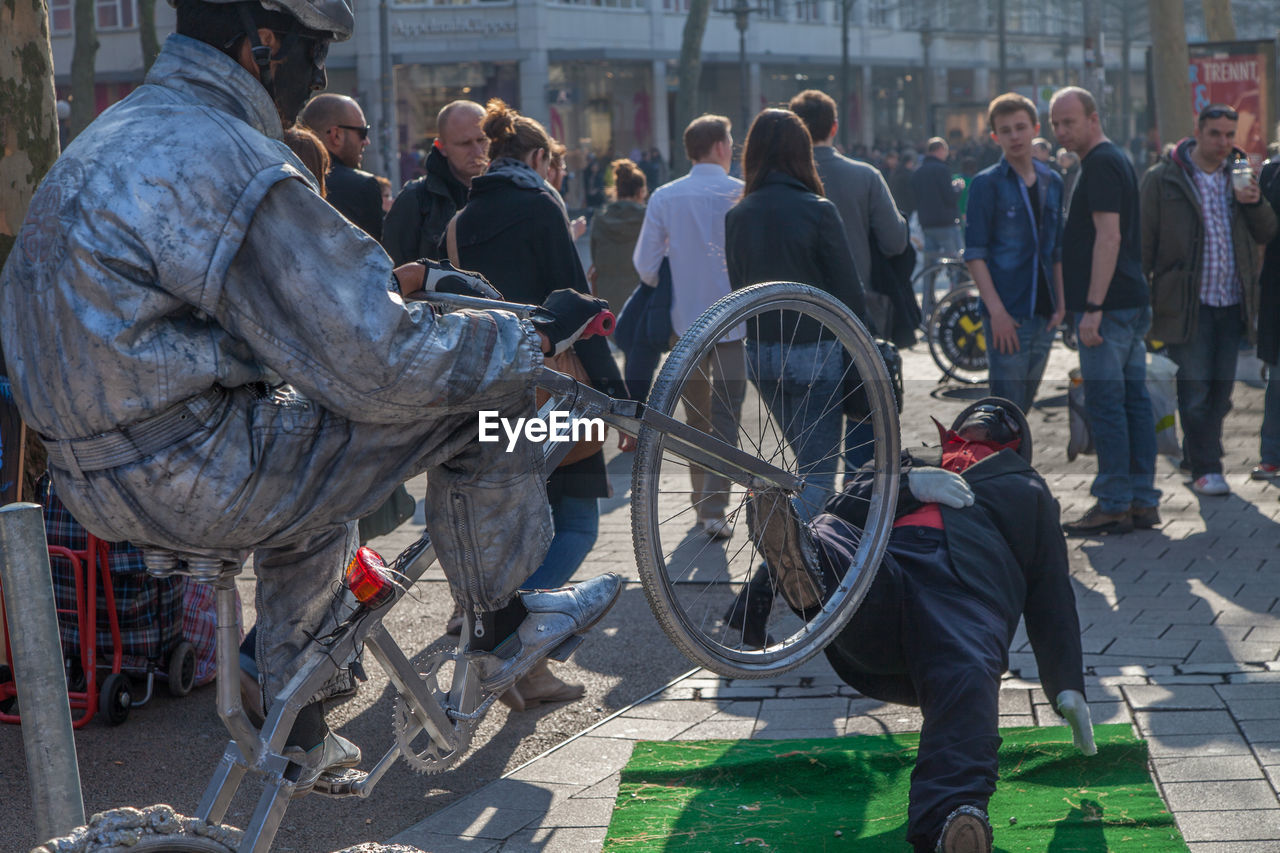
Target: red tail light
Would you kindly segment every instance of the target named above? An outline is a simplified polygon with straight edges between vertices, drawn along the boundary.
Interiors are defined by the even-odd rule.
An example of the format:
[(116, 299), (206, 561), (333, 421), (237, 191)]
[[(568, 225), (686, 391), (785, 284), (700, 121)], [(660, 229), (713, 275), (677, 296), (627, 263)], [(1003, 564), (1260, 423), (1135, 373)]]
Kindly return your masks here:
[(345, 580), (347, 587), (359, 602), (369, 607), (377, 607), (388, 599), (394, 592), (394, 587), (384, 561), (381, 556), (368, 547), (360, 547), (345, 570)]

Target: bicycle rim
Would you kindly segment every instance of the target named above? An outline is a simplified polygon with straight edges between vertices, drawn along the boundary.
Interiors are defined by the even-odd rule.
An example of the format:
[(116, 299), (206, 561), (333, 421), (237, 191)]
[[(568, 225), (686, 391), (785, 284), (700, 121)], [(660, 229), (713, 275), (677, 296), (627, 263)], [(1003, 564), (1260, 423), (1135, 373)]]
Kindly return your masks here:
[[(672, 642), (692, 660), (727, 677), (764, 677), (796, 667), (825, 647), (852, 617), (872, 582), (889, 535), (898, 486), (899, 456), (898, 422), (889, 378), (872, 337), (841, 302), (825, 293), (798, 283), (769, 283), (734, 292), (716, 303), (683, 335), (652, 386), (648, 407), (680, 421), (713, 414), (697, 407), (718, 403), (727, 408), (734, 394), (710, 380), (727, 366), (749, 320), (763, 327), (792, 316), (814, 321), (829, 337), (818, 360), (796, 335), (779, 340), (770, 356), (751, 343), (740, 343), (749, 378), (741, 383), (741, 415), (725, 441), (803, 480), (803, 488), (782, 494), (735, 468), (728, 482), (704, 482), (700, 499), (691, 497), (691, 475), (698, 469), (674, 453), (662, 432), (647, 425), (640, 430), (633, 472), (632, 525), (637, 564), (650, 606)], [(786, 601), (779, 573), (770, 566), (746, 516), (752, 503), (757, 530), (767, 528), (776, 516), (759, 514), (766, 493), (809, 517), (840, 487), (846, 467), (840, 446), (845, 430), (841, 422), (834, 445), (817, 435), (853, 390), (865, 394), (865, 415), (843, 421), (862, 425), (854, 451), (872, 454), (866, 524), (859, 532), (852, 563), (819, 606), (797, 613)], [(699, 516), (719, 502), (734, 530), (726, 540), (713, 539), (698, 524)], [(749, 619), (732, 619), (734, 602), (749, 613)], [(793, 379), (789, 396), (777, 379), (785, 374)], [(809, 568), (818, 571), (812, 552), (804, 557)], [(752, 586), (749, 579), (762, 564), (761, 578)], [(806, 465), (797, 457), (797, 447), (804, 447)], [(698, 404), (700, 387), (707, 399)]]

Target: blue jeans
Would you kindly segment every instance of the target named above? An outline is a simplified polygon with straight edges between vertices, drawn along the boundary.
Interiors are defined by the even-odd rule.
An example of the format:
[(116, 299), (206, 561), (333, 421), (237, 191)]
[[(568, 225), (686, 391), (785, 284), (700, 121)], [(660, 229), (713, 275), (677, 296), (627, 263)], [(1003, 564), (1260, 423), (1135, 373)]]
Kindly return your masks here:
[[(842, 381), (844, 370), (841, 345), (831, 340), (807, 344), (785, 344), (747, 340), (748, 372), (770, 413), (781, 425), (783, 435), (795, 455), (799, 473), (805, 478), (805, 485), (799, 497), (801, 513), (807, 521), (820, 511), (834, 490), (843, 432)], [(860, 431), (849, 430), (853, 438), (867, 433), (865, 425)], [(866, 454), (869, 447), (856, 449), (859, 454)]]
[(1261, 462), (1272, 465), (1280, 465), (1280, 366), (1271, 364), (1269, 379), (1265, 394), (1264, 415), (1261, 432), (1260, 449)]
[(1179, 414), (1183, 430), (1183, 455), (1193, 479), (1211, 473), (1222, 473), (1222, 425), (1231, 408), (1231, 396), (1235, 380), (1240, 343), (1244, 332), (1241, 306), (1214, 307), (1202, 303), (1198, 309), (1196, 324), (1189, 341), (1168, 345), (1169, 355), (1179, 367), (1176, 379)]
[(1100, 507), (1105, 512), (1126, 511), (1134, 504), (1145, 507), (1158, 505), (1160, 491), (1154, 487), (1156, 444), (1154, 417), (1145, 383), (1146, 369), (1145, 335), (1151, 324), (1150, 307), (1104, 311), (1099, 329), (1103, 342), (1095, 347), (1079, 346), (1079, 357), (1085, 392), (1085, 407), (1098, 457), (1098, 473), (1090, 490)]
[[(926, 269), (942, 257), (961, 257), (964, 244), (962, 231), (959, 224), (946, 226), (934, 227), (922, 227), (925, 255), (923, 261)], [(922, 283), (927, 295), (925, 305), (931, 306), (936, 303), (933, 297), (936, 274), (932, 274)], [(956, 285), (956, 274), (953, 270), (942, 274), (948, 277), (948, 291)]]
[(554, 531), (553, 539), (542, 563), (520, 588), (524, 590), (560, 588), (566, 584), (590, 552), (598, 536), (599, 512), (597, 499), (566, 496), (550, 501)]
[(1048, 318), (1037, 316), (1012, 318), (1019, 324), (1017, 331), (1019, 350), (1012, 353), (1001, 353), (996, 350), (989, 316), (982, 319), (987, 343), (989, 386), (991, 394), (1013, 401), (1024, 413), (1030, 410), (1047, 362), (1056, 330), (1046, 328)]

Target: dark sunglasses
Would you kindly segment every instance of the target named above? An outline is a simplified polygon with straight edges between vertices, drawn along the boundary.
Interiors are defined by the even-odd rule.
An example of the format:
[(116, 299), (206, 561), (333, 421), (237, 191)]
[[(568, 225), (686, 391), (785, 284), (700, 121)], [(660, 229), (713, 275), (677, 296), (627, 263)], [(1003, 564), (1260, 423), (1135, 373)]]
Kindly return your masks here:
[(1229, 107), (1211, 107), (1203, 111), (1200, 115), (1200, 121), (1214, 120), (1224, 118), (1234, 121), (1238, 121), (1238, 115), (1237, 111)]
[(994, 414), (1003, 426), (1014, 436), (1020, 436), (1022, 431), (1020, 423), (1003, 407), (990, 404), (976, 406), (972, 413)]
[(369, 125), (361, 126), (354, 126), (338, 124), (337, 127), (355, 132), (357, 133), (362, 140), (367, 139), (371, 128)]

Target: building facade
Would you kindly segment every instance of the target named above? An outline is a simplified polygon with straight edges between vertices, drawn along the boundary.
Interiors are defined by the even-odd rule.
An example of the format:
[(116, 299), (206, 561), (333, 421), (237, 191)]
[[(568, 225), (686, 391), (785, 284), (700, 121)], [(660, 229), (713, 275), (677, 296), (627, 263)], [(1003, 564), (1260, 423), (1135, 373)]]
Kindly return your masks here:
[[(396, 180), (409, 177), (435, 133), (435, 112), (451, 99), (500, 97), (539, 120), (574, 152), (571, 167), (586, 155), (633, 156), (656, 147), (666, 158), (680, 142), (673, 120), (678, 58), (689, 0), (355, 0), (356, 30), (353, 39), (329, 51), (330, 90), (356, 96), (374, 130), (365, 165)], [(802, 88), (821, 88), (840, 99), (843, 14), (848, 13), (849, 96), (840, 109), (851, 142), (866, 145), (914, 144), (933, 134), (970, 139), (983, 132), (982, 111), (999, 86), (1000, 29), (994, 12), (1004, 7), (1005, 85), (1040, 99), (1054, 87), (1079, 80), (1084, 55), (1078, 11), (1054, 12), (1037, 0), (770, 0), (754, 7), (741, 44), (729, 0), (717, 0), (703, 39), (699, 109), (728, 115), (739, 126), (742, 114), (785, 101)], [(97, 0), (99, 34), (97, 107), (103, 108), (142, 81), (142, 61), (135, 0)], [(1117, 90), (1125, 47), (1130, 55), (1130, 109), (1146, 101), (1143, 60), (1146, 43), (1112, 41), (1103, 46), (1109, 89)], [(71, 0), (51, 0), (54, 55), (60, 94), (68, 90), (73, 42)], [(161, 2), (156, 11), (161, 38), (173, 29), (173, 11)]]

